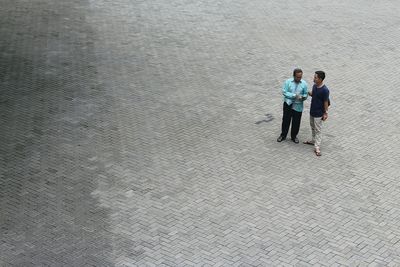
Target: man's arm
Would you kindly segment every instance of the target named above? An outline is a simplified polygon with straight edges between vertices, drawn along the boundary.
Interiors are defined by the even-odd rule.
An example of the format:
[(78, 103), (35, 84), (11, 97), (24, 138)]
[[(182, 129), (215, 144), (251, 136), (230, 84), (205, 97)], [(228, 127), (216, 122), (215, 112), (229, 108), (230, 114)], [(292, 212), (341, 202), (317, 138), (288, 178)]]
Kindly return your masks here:
[(308, 88), (306, 83), (305, 82), (303, 90), (302, 99), (304, 101), (307, 99), (308, 95)]
[(328, 92), (325, 96), (324, 105), (324, 113), (322, 119), (324, 121), (328, 118), (328, 114), (329, 100), (329, 94)]
[(294, 99), (296, 96), (297, 95), (289, 91), (289, 88), (290, 82), (286, 81), (284, 84), (282, 92), (285, 97), (290, 99)]
[(325, 121), (328, 117), (328, 101), (324, 101), (324, 113), (322, 117), (322, 120)]

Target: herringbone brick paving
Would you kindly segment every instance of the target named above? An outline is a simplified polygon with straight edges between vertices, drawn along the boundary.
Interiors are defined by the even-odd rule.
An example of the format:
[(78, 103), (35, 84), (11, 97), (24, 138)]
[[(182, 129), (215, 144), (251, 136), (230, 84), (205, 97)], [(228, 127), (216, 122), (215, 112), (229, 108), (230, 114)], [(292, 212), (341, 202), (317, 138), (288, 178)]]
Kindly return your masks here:
[[(395, 1), (260, 1), (188, 1), (180, 0), (130, 1), (126, 0), (98, 1), (0, 0), (0, 135), (0, 266), (400, 266), (400, 191), (398, 165), (400, 158), (397, 71), (399, 64), (399, 4)], [(322, 158), (315, 158), (310, 147), (289, 142), (277, 143), (282, 112), (281, 85), (295, 66), (302, 66), (306, 80), (311, 83), (314, 70), (323, 69), (328, 73), (326, 83), (331, 90), (332, 106), (324, 131)], [(309, 137), (309, 99), (303, 115), (300, 137), (301, 141)]]

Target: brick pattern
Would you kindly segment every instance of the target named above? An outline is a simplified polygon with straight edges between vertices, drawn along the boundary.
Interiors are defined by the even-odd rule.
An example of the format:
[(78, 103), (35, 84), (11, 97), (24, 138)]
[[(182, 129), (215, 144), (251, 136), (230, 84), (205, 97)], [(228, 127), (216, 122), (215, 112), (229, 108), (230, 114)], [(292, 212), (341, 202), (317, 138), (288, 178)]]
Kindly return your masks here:
[[(398, 3), (394, 1), (301, 1), (170, 1), (96, 1), (0, 0), (0, 136), (0, 266), (400, 266), (400, 195), (398, 167), (400, 146), (398, 129), (400, 124), (395, 71), (400, 62), (398, 45), (399, 35)], [(314, 70), (325, 69), (332, 102), (330, 117), (325, 125), (321, 158), (314, 157), (311, 147), (290, 142), (277, 143), (282, 112), (280, 89), (283, 82), (297, 65), (303, 68), (306, 80), (311, 83)], [(302, 142), (310, 136), (307, 101), (299, 137)]]

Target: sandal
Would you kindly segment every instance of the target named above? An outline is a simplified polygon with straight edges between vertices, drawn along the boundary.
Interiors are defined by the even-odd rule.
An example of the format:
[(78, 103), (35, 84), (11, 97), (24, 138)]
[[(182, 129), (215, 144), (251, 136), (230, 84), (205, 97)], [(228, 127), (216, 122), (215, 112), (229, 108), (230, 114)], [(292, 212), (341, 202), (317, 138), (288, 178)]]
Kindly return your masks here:
[(316, 156), (321, 156), (321, 154), (322, 156), (321, 151), (314, 150)]
[(312, 145), (314, 145), (314, 143), (310, 141), (304, 141), (303, 144)]

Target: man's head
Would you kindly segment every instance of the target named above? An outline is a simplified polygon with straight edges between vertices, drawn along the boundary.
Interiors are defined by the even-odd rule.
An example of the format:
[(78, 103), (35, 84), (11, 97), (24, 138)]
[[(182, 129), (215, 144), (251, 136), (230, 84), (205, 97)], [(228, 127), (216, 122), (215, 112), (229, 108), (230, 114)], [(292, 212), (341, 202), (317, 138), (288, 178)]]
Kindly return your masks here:
[(318, 84), (322, 84), (324, 79), (325, 79), (325, 72), (323, 71), (316, 71), (314, 75), (314, 83)]
[(294, 80), (297, 84), (298, 83), (300, 82), (302, 78), (303, 72), (300, 68), (296, 68), (295, 70), (294, 68), (293, 74)]

